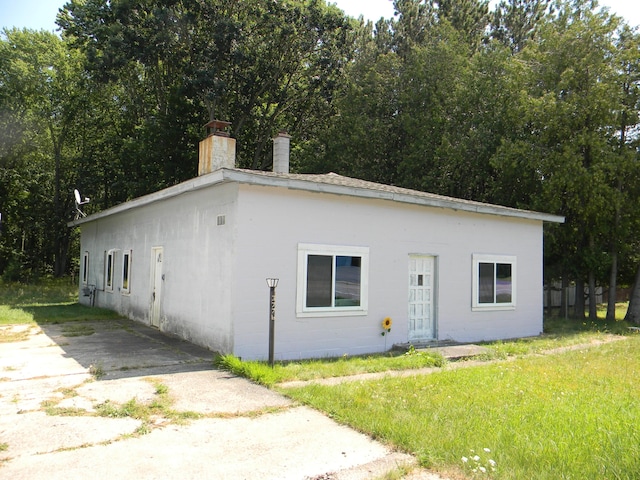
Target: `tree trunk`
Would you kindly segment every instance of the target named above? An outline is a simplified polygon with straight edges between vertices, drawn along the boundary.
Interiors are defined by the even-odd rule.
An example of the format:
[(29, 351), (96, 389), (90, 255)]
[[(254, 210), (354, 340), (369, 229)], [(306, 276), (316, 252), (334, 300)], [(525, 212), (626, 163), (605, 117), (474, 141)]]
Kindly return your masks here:
[(583, 278), (579, 277), (576, 281), (575, 293), (574, 312), (574, 316), (580, 319), (584, 319), (585, 305), (585, 300), (584, 289), (585, 283)]
[(588, 286), (589, 308), (589, 320), (596, 320), (597, 316), (596, 301), (596, 282), (594, 270), (590, 270), (588, 276)]
[(640, 266), (639, 264), (637, 271), (634, 284), (631, 292), (630, 299), (627, 312), (624, 320), (634, 324), (640, 326)]
[[(596, 280), (594, 271), (593, 266), (590, 266), (588, 276), (588, 285), (589, 307), (589, 320), (596, 320), (597, 316), (596, 303)], [(595, 240), (593, 235), (589, 235), (589, 250), (592, 255), (595, 248)]]
[(569, 280), (567, 275), (565, 271), (562, 276), (561, 291), (561, 314), (566, 320), (568, 317), (568, 311), (569, 313), (568, 306), (568, 296)]
[(609, 285), (608, 292), (608, 298), (606, 318), (609, 321), (615, 321), (615, 312), (617, 292), (617, 281), (618, 261), (617, 252), (615, 248), (613, 248), (611, 254), (611, 265)]

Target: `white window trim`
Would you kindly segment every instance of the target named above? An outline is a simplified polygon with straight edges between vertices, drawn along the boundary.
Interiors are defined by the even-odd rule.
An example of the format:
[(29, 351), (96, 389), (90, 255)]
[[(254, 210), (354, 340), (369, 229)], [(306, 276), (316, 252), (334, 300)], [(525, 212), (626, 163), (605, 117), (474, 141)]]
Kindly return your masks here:
[[(515, 310), (516, 306), (517, 282), (517, 267), (516, 256), (507, 255), (473, 254), (472, 301), (472, 311), (488, 311), (511, 310)], [(510, 303), (479, 303), (479, 267), (480, 263), (501, 263), (510, 264), (512, 268), (512, 298)]]
[[(105, 255), (104, 274), (104, 290), (107, 292), (113, 292), (114, 288), (115, 273), (115, 269), (116, 249), (112, 249), (107, 251)], [(109, 257), (111, 257), (111, 270), (109, 273)], [(108, 277), (110, 272), (110, 278)]]
[[(296, 311), (297, 317), (317, 317), (340, 316), (356, 316), (367, 315), (368, 311), (368, 289), (369, 267), (369, 247), (324, 245), (316, 244), (298, 244), (297, 292)], [(354, 256), (361, 257), (361, 269), (360, 302), (360, 306), (336, 307), (306, 307), (305, 302), (307, 290), (307, 257), (311, 255)]]
[(84, 285), (88, 285), (89, 265), (89, 254), (88, 250), (83, 252), (82, 261), (82, 273), (81, 271), (82, 279), (82, 284)]
[[(131, 276), (132, 254), (132, 250), (123, 250), (122, 261), (122, 269), (121, 280), (122, 284), (121, 293), (126, 295), (130, 294), (131, 288)], [(125, 280), (124, 275), (126, 271), (128, 274), (127, 288), (125, 288)], [(125, 261), (127, 261), (128, 265), (125, 265)]]

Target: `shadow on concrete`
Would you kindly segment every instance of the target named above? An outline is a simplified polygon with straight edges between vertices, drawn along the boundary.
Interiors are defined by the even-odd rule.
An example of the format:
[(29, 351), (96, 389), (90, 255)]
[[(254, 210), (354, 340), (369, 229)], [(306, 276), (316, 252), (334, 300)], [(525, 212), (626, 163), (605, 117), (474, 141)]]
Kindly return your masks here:
[[(158, 374), (216, 370), (213, 364), (214, 352), (175, 337), (167, 336), (158, 330), (124, 318), (113, 318), (101, 320), (77, 320), (66, 322), (50, 323), (51, 316), (45, 316), (44, 312), (37, 312), (43, 314), (42, 318), (48, 319), (39, 324), (42, 331), (53, 343), (61, 349), (63, 358), (75, 361), (79, 366), (95, 375), (98, 380), (109, 380)], [(38, 313), (33, 316), (37, 322)]]

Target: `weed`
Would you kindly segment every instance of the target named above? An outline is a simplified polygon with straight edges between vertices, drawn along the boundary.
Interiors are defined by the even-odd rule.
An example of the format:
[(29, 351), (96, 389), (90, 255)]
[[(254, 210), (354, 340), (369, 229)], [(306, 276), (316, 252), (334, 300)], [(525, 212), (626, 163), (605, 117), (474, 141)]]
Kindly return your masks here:
[(72, 337), (85, 336), (92, 335), (95, 331), (94, 327), (90, 325), (84, 324), (72, 324), (68, 323), (63, 326), (62, 330), (62, 334), (66, 337)]
[[(31, 328), (17, 327), (11, 324), (6, 326), (0, 327), (0, 343), (5, 343), (26, 341), (29, 337), (31, 332)], [(2, 324), (3, 308), (6, 306), (0, 305), (0, 324)]]
[(60, 407), (55, 406), (46, 408), (45, 409), (46, 414), (50, 416), (71, 416), (75, 417), (82, 416), (90, 416), (91, 414), (85, 410), (80, 408), (70, 407)]
[(155, 388), (155, 393), (159, 395), (164, 395), (168, 394), (169, 390), (168, 386), (164, 384), (160, 383), (156, 383)]
[(485, 478), (494, 476), (497, 469), (497, 462), (491, 458), (491, 450), (485, 447), (479, 455), (475, 450), (471, 449), (469, 457), (463, 456), (461, 459), (464, 470), (471, 475), (471, 478)]
[(6, 443), (0, 443), (0, 452), (7, 451), (9, 447), (10, 446)]
[(60, 388), (56, 390), (58, 392), (62, 394), (64, 398), (70, 398), (78, 396), (78, 394), (76, 390), (77, 387), (72, 387), (74, 388), (68, 387), (60, 387)]
[(90, 365), (89, 368), (89, 373), (97, 380), (101, 379), (105, 374), (104, 370), (101, 363), (98, 362), (98, 363)]
[(140, 403), (134, 398), (124, 404), (119, 405), (108, 400), (95, 406), (96, 414), (103, 417), (120, 418), (128, 417), (138, 419), (142, 422), (134, 434), (139, 435), (149, 433), (154, 427), (168, 423), (184, 424), (190, 420), (201, 418), (203, 415), (195, 412), (185, 411), (181, 412), (172, 409), (172, 401), (169, 395), (169, 389), (166, 385), (151, 379), (147, 379), (156, 386), (156, 396), (150, 403), (146, 404)]
[(52, 416), (84, 416), (91, 415), (85, 410), (80, 408), (70, 407), (60, 407), (58, 406), (61, 400), (62, 399), (49, 399), (41, 402), (40, 407), (47, 415)]

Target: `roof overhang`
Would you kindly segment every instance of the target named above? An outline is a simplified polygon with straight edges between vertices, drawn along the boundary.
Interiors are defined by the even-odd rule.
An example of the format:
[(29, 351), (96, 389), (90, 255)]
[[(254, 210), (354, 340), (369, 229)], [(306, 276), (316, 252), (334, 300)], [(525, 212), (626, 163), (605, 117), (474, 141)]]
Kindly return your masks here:
[(373, 199), (389, 200), (394, 202), (481, 214), (493, 215), (555, 223), (563, 223), (566, 219), (562, 216), (460, 199), (352, 179), (333, 174), (321, 175), (273, 174), (275, 173), (236, 169), (221, 169), (214, 172), (191, 179), (174, 186), (158, 191), (68, 223), (70, 227), (77, 226), (103, 218), (218, 184), (233, 182), (243, 184), (331, 194)]

